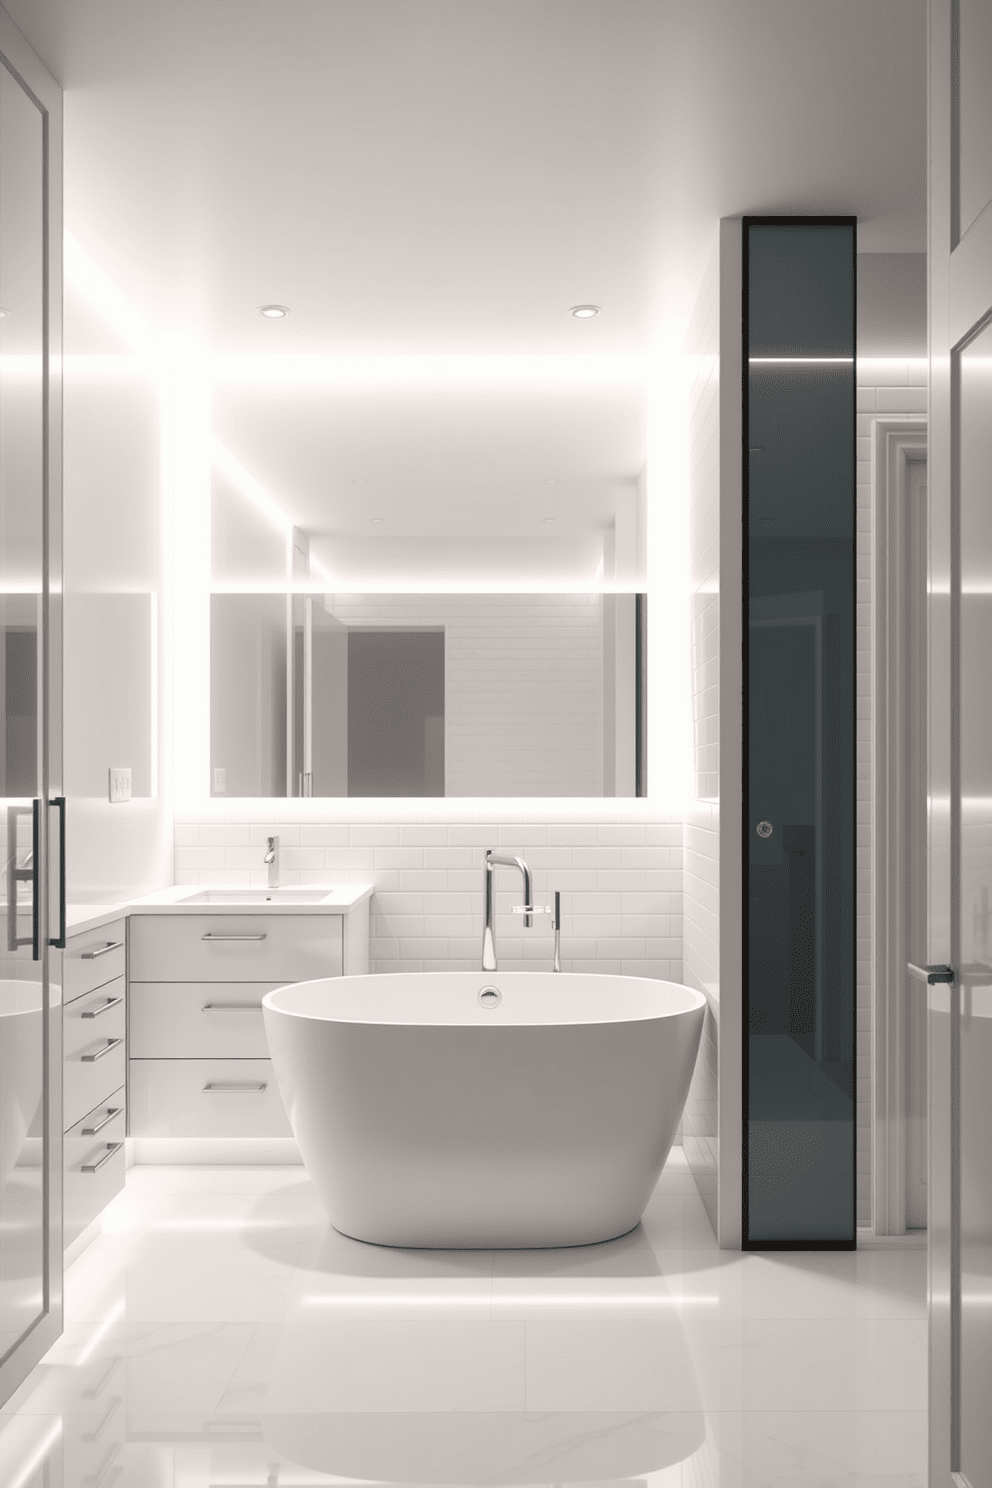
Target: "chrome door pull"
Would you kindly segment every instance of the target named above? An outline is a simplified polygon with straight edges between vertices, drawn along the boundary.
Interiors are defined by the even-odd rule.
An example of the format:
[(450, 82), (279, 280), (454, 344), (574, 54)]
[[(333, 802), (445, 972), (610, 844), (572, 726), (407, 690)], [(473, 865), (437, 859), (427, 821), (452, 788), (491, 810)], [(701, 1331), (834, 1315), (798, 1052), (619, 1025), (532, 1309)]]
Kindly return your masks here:
[(85, 1173), (96, 1173), (118, 1152), (123, 1148), (124, 1142), (106, 1143), (106, 1150), (103, 1156), (94, 1163), (84, 1164), (81, 1167), (81, 1171)]
[(106, 1113), (103, 1118), (91, 1127), (82, 1128), (80, 1133), (84, 1136), (93, 1136), (98, 1134), (107, 1125), (111, 1123), (121, 1112), (122, 1108), (107, 1108)]
[(908, 962), (907, 970), (916, 978), (930, 985), (939, 984), (951, 984), (957, 980), (955, 972), (951, 967), (945, 964), (930, 965), (923, 967)]
[(216, 1004), (212, 1003), (201, 1006), (201, 1012), (205, 1013), (212, 1012), (262, 1012), (262, 1003), (234, 1003)]
[(106, 1001), (100, 1006), (94, 1009), (84, 1011), (80, 1016), (84, 1019), (94, 1019), (102, 1015), (114, 1007), (122, 1004), (124, 1000), (123, 996), (117, 996)]
[(124, 1039), (119, 1037), (108, 1040), (106, 1044), (102, 1048), (91, 1054), (85, 1054), (81, 1056), (81, 1062), (96, 1062), (117, 1047), (123, 1044)]
[(97, 959), (113, 951), (124, 947), (124, 941), (112, 941), (105, 943), (102, 947), (92, 950), (83, 952), (81, 958), (89, 960)]
[(246, 941), (261, 942), (267, 938), (267, 933), (247, 934), (218, 934), (211, 932), (207, 932), (201, 935), (201, 940), (218, 942), (227, 941)]
[(267, 1088), (267, 1082), (242, 1082), (216, 1083), (210, 1082), (203, 1087), (203, 1093), (219, 1093), (223, 1094), (242, 1093), (263, 1093)]

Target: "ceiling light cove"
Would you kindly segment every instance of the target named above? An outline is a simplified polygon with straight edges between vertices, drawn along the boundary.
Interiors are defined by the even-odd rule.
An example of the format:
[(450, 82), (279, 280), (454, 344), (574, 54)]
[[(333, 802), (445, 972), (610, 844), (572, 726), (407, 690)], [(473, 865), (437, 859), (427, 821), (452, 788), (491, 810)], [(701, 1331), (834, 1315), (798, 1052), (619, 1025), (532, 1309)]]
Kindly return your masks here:
[(601, 307), (593, 304), (580, 304), (570, 308), (569, 313), (573, 318), (584, 320), (594, 318), (600, 314)]
[(276, 304), (267, 304), (259, 307), (259, 314), (264, 318), (272, 320), (280, 320), (286, 318), (290, 312), (287, 306)]

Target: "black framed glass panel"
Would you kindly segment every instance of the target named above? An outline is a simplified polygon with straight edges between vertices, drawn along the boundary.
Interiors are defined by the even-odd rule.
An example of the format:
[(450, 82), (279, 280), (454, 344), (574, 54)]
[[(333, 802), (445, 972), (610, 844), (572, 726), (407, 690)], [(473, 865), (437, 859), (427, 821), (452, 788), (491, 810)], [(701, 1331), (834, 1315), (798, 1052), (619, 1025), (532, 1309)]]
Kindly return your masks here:
[(851, 1247), (855, 1234), (855, 219), (744, 218), (744, 870), (749, 896), (745, 923), (744, 1242), (746, 1248)]

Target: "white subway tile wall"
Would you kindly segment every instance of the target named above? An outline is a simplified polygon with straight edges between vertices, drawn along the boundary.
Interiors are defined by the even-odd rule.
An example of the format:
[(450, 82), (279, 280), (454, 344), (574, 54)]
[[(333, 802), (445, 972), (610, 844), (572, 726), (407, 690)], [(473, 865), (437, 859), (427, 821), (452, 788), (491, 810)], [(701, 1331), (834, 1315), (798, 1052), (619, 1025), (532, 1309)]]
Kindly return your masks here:
[[(480, 965), (483, 924), (483, 866), (488, 846), (525, 857), (533, 872), (535, 902), (551, 905), (556, 888), (562, 895), (562, 963), (565, 970), (618, 973), (682, 981), (682, 814), (648, 814), (641, 802), (637, 817), (606, 819), (599, 812), (584, 820), (554, 821), (520, 812), (511, 819), (494, 810), (487, 820), (412, 820), (399, 812), (389, 821), (380, 803), (376, 821), (279, 821), (279, 802), (273, 801), (272, 815), (263, 819), (250, 806), (241, 818), (232, 803), (223, 816), (178, 816), (176, 828), (176, 879), (179, 883), (250, 885), (267, 881), (262, 859), (266, 835), (278, 834), (283, 883), (371, 882), (375, 887), (371, 908), (371, 963), (373, 971), (473, 970)], [(550, 968), (553, 946), (550, 915), (539, 916), (529, 931), (512, 911), (521, 901), (521, 879), (512, 869), (499, 868), (496, 883), (496, 940), (500, 966), (506, 969)]]

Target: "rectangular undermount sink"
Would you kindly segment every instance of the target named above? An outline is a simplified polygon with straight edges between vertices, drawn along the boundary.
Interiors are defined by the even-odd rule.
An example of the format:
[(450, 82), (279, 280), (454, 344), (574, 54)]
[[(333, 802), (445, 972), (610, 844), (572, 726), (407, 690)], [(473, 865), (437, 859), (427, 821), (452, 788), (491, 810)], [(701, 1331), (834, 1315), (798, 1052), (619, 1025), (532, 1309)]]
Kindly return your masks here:
[(204, 890), (193, 893), (179, 901), (183, 904), (224, 905), (305, 904), (317, 904), (329, 899), (334, 893), (334, 889), (322, 888), (310, 888), (288, 886), (281, 888), (257, 888)]

